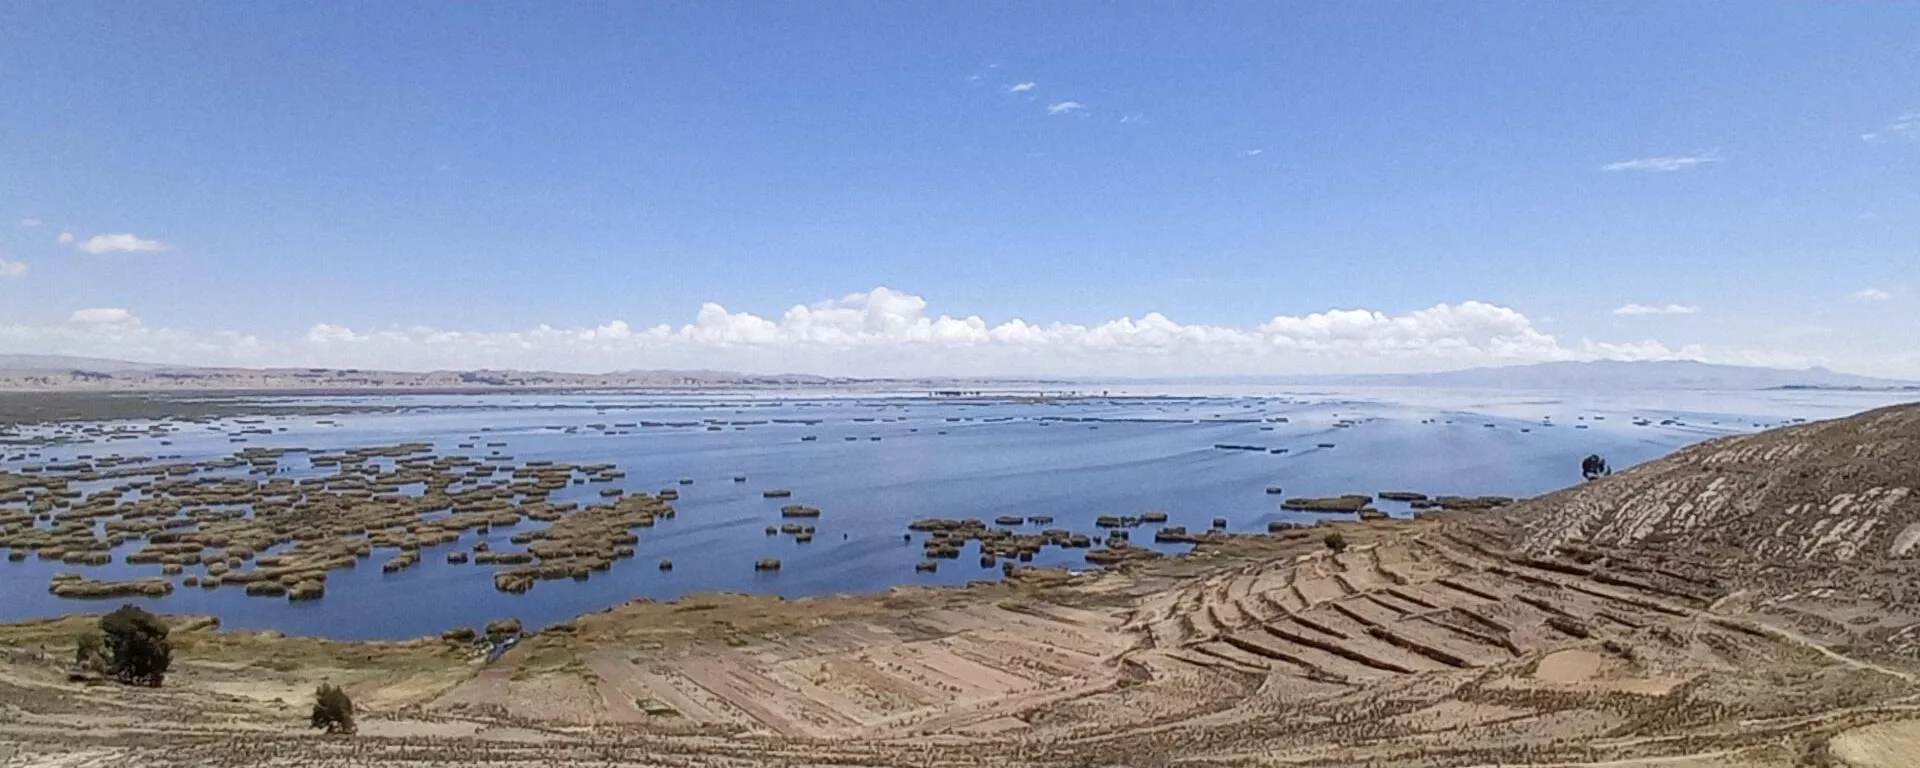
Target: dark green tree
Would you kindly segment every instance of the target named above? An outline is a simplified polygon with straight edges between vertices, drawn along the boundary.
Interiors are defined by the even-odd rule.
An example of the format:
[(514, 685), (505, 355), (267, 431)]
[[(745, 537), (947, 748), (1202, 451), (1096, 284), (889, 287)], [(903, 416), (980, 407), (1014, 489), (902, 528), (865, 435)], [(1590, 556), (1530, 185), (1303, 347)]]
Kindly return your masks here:
[(122, 683), (160, 687), (171, 663), (171, 647), (168, 639), (169, 629), (158, 617), (132, 604), (127, 604), (100, 619), (100, 630), (109, 659), (107, 672)]
[(350, 697), (340, 688), (323, 682), (316, 691), (311, 717), (311, 727), (324, 729), (329, 734), (351, 734), (355, 732), (354, 707)]

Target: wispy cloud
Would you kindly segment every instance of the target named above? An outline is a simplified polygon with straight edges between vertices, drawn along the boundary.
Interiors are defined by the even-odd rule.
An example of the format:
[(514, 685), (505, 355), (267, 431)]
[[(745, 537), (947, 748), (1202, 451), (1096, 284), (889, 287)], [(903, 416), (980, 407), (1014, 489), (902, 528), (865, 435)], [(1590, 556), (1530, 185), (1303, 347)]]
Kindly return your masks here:
[(1023, 82), (1008, 86), (1006, 90), (1012, 93), (1023, 93), (1031, 91), (1037, 87), (1037, 83), (1033, 81), (1021, 81)]
[(171, 246), (156, 240), (142, 238), (129, 233), (122, 233), (95, 235), (76, 242), (73, 234), (62, 232), (59, 239), (62, 244), (72, 244), (77, 250), (91, 254), (149, 252), (155, 252), (169, 250)]
[(1676, 155), (1633, 159), (1611, 163), (1601, 167), (1601, 170), (1610, 172), (1623, 171), (1656, 172), (1670, 172), (1684, 170), (1705, 164), (1721, 162), (1721, 158), (1711, 155)]
[(1084, 110), (1086, 106), (1079, 102), (1070, 100), (1066, 100), (1050, 104), (1047, 108), (1048, 115), (1062, 115)]
[(1243, 151), (1243, 155), (1249, 157), (1253, 157), (1261, 155), (1264, 153), (1264, 149), (1260, 148), (1256, 148)]
[(981, 68), (974, 71), (964, 78), (965, 82), (974, 87), (984, 86), (987, 82), (988, 76), (994, 70), (998, 69), (1000, 65), (996, 63), (988, 63)]
[(27, 217), (19, 220), (19, 226), (27, 228), (39, 227), (43, 222), (39, 219), (34, 217)]
[(1672, 304), (1658, 305), (1646, 305), (1635, 303), (1630, 303), (1614, 309), (1610, 313), (1616, 316), (1678, 315), (1687, 315), (1700, 314), (1703, 310), (1697, 306)]
[(29, 269), (28, 265), (22, 262), (9, 260), (0, 257), (0, 278), (17, 278), (24, 277), (27, 273)]
[(1122, 116), (1118, 121), (1123, 124), (1127, 124), (1145, 122), (1145, 114), (1135, 113)]
[(1864, 301), (1885, 301), (1891, 299), (1894, 294), (1890, 291), (1874, 287), (1867, 287), (1860, 290), (1850, 293), (1849, 297), (1855, 300)]
[(1865, 141), (1872, 142), (1878, 142), (1896, 139), (1900, 139), (1920, 141), (1920, 111), (1905, 113), (1890, 123), (1873, 132), (1861, 134), (1860, 138)]

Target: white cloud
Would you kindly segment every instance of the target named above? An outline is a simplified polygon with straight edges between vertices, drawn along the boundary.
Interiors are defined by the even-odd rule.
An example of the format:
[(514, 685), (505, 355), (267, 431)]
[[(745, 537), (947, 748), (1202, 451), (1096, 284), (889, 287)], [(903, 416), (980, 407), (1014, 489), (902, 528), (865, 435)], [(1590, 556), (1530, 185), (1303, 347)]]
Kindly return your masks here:
[(1850, 298), (1862, 301), (1885, 301), (1892, 298), (1893, 294), (1889, 291), (1874, 287), (1867, 287), (1849, 294)]
[(32, 217), (26, 217), (19, 220), (19, 226), (26, 228), (32, 228), (40, 226), (43, 222), (40, 219)]
[(1133, 114), (1125, 115), (1119, 118), (1119, 122), (1123, 124), (1145, 122), (1145, 114), (1135, 113)]
[(0, 278), (17, 278), (24, 277), (29, 270), (28, 264), (22, 262), (9, 260), (0, 257)]
[(1612, 309), (1611, 314), (1619, 316), (1668, 315), (1685, 315), (1700, 314), (1703, 310), (1696, 306), (1672, 304), (1658, 305), (1646, 305), (1635, 303), (1631, 303)]
[(1264, 153), (1264, 149), (1258, 148), (1246, 150), (1242, 153), (1246, 156), (1251, 157), (1258, 156)]
[(72, 244), (75, 240), (75, 236), (70, 232), (66, 232), (62, 231), (57, 237), (56, 240), (59, 244), (66, 245)]
[(0, 349), (209, 365), (323, 366), (414, 370), (500, 368), (594, 371), (660, 368), (701, 368), (871, 376), (956, 375), (1172, 375), (1426, 370), (1556, 360), (1639, 360), (1694, 359), (1779, 365), (1821, 362), (1804, 356), (1668, 345), (1657, 340), (1563, 342), (1519, 310), (1479, 301), (1442, 304), (1402, 313), (1356, 308), (1274, 316), (1256, 325), (1185, 324), (1158, 312), (1088, 324), (1011, 319), (992, 323), (978, 316), (938, 314), (918, 295), (881, 287), (766, 315), (732, 310), (716, 302), (702, 304), (686, 324), (637, 327), (621, 320), (570, 329), (542, 325), (515, 331), (467, 331), (418, 326), (353, 327), (323, 322), (292, 338), (265, 339), (238, 332), (198, 332), (147, 325), (125, 308), (98, 308), (75, 311), (67, 323), (49, 326), (0, 325)]
[(1014, 93), (1023, 93), (1031, 91), (1037, 87), (1037, 83), (1033, 81), (1024, 81), (1007, 87), (1007, 91)]
[[(127, 233), (97, 235), (81, 240), (75, 245), (76, 249), (89, 254), (97, 254), (121, 252), (155, 252), (169, 250), (170, 246), (159, 241), (143, 238)], [(60, 240), (63, 244), (73, 243), (75, 238), (69, 233), (62, 233)]]
[(88, 308), (75, 311), (69, 317), (68, 322), (75, 325), (88, 326), (128, 326), (141, 324), (140, 319), (125, 308)]
[(1920, 112), (1911, 112), (1903, 115), (1876, 131), (1863, 134), (1859, 137), (1866, 142), (1878, 142), (1896, 139), (1900, 139), (1920, 141)]
[(1602, 166), (1602, 170), (1611, 171), (1671, 172), (1688, 169), (1703, 164), (1721, 162), (1720, 158), (1713, 156), (1662, 156), (1621, 161)]
[(1085, 109), (1084, 105), (1076, 101), (1068, 100), (1050, 104), (1047, 108), (1048, 115), (1058, 115), (1067, 114)]

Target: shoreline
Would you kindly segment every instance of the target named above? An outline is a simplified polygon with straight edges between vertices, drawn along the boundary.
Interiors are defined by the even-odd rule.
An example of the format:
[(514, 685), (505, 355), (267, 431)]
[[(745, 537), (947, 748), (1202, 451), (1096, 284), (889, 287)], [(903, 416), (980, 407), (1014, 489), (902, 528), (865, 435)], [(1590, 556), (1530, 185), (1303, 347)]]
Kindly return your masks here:
[[(1078, 574), (1034, 569), (1029, 578), (794, 598), (734, 592), (694, 592), (672, 600), (633, 599), (533, 628), (500, 618), (466, 631), (369, 642), (216, 627), (210, 618), (172, 614), (172, 667), (162, 688), (131, 688), (71, 672), (73, 637), (96, 621), (97, 612), (0, 624), (0, 689), (25, 719), (0, 721), (0, 737), (30, 763), (89, 759), (175, 768), (245, 756), (250, 764), (489, 765), (652, 764), (666, 757), (686, 766), (811, 765), (1073, 766), (1194, 762), (1250, 768), (1280, 757), (1300, 765), (1618, 765), (1661, 762), (1782, 766), (1920, 727), (1909, 700), (1918, 671), (1899, 627), (1920, 626), (1920, 608), (1881, 556), (1858, 562), (1781, 554), (1730, 558), (1717, 544), (1668, 534), (1695, 521), (1667, 507), (1683, 487), (1688, 509), (1718, 498), (1715, 521), (1740, 535), (1780, 541), (1771, 518), (1740, 529), (1748, 508), (1809, 494), (1850, 502), (1867, 487), (1913, 487), (1912, 438), (1920, 407), (1905, 406), (1696, 444), (1662, 459), (1496, 508), (1213, 537), (1187, 553)], [(359, 734), (331, 737), (308, 730), (307, 704), (323, 682), (353, 697)], [(1655, 529), (1590, 539), (1592, 515), (1638, 516), (1665, 509)], [(1770, 606), (1824, 588), (1857, 589), (1861, 597)], [(1869, 606), (1884, 621), (1843, 623)], [(1874, 430), (1873, 442), (1849, 441), (1850, 430)], [(1859, 461), (1899, 447), (1895, 462)]]
[[(1300, 549), (1302, 540), (1314, 547), (1322, 546), (1318, 534), (1337, 531), (1348, 537), (1363, 530), (1362, 540), (1387, 535), (1419, 525), (1438, 524), (1473, 511), (1442, 511), (1419, 519), (1351, 520), (1327, 519), (1312, 527), (1287, 529), (1293, 534), (1227, 533), (1199, 541), (1186, 551), (1149, 559), (1128, 560), (1108, 565), (1074, 569), (1063, 566), (1024, 566), (1003, 578), (977, 579), (959, 584), (893, 584), (873, 590), (851, 590), (793, 597), (772, 593), (719, 589), (698, 589), (665, 599), (635, 597), (598, 609), (588, 610), (522, 633), (527, 636), (592, 617), (653, 605), (671, 610), (717, 602), (760, 604), (803, 613), (807, 607), (839, 603), (885, 603), (894, 598), (971, 599), (997, 592), (1093, 590), (1104, 582), (1126, 584), (1147, 580), (1184, 578), (1226, 560), (1241, 560), (1276, 549)], [(236, 635), (372, 646), (416, 644), (441, 641), (446, 631), (391, 638), (342, 638), (319, 634), (288, 633), (275, 628), (229, 628), (217, 614), (154, 612), (168, 621), (185, 621), (195, 628)], [(0, 621), (0, 643), (12, 632), (59, 625), (102, 616), (126, 602), (146, 608), (142, 603), (119, 597), (85, 597), (71, 600), (99, 605), (101, 610), (80, 610)], [(519, 619), (515, 616), (499, 616), (492, 619)]]
[[(386, 412), (418, 407), (455, 409), (470, 405), (413, 406), (336, 403), (302, 405), (257, 402), (269, 398), (345, 398), (349, 397), (626, 394), (643, 395), (753, 394), (778, 393), (790, 399), (833, 394), (864, 394), (912, 397), (948, 402), (1013, 401), (1066, 401), (1104, 397), (1080, 393), (1016, 390), (979, 392), (962, 396), (935, 395), (932, 391), (912, 392), (823, 385), (801, 386), (774, 386), (693, 385), (687, 386), (617, 386), (595, 387), (565, 386), (404, 388), (400, 387), (314, 388), (100, 389), (0, 389), (0, 427), (97, 421), (144, 420), (171, 417), (188, 420), (279, 415), (324, 415)], [(587, 408), (595, 406), (555, 406), (525, 406), (545, 408)]]
[[(576, 464), (502, 455), (506, 442), (481, 442), (484, 428), (456, 451), (428, 443), (362, 444), (350, 448), (246, 447), (196, 460), (86, 455), (71, 463), (21, 465), (21, 473), (0, 473), (0, 545), (14, 561), (45, 578), (55, 601), (166, 597), (186, 589), (189, 605), (202, 593), (221, 593), (222, 613), (248, 610), (234, 599), (325, 600), (330, 572), (357, 589), (349, 605), (394, 587), (353, 579), (357, 572), (377, 577), (421, 566), (459, 575), (458, 594), (522, 593), (547, 580), (586, 581), (623, 560), (636, 560), (637, 530), (658, 525), (672, 533), (676, 500), (691, 477), (655, 492), (629, 489), (625, 470), (612, 463)], [(968, 581), (992, 581), (1012, 575), (1058, 579), (1033, 568), (1050, 564), (1082, 569), (1073, 550), (1082, 550), (1090, 567), (1177, 554), (1186, 545), (1226, 538), (1225, 532), (1188, 533), (1162, 515), (1142, 513), (1055, 527), (1052, 516), (982, 518), (900, 520), (906, 535), (856, 520), (866, 538), (895, 541), (901, 556), (924, 549), (920, 564), (898, 563), (900, 582), (959, 559), (961, 550), (977, 551), (982, 570)], [(807, 544), (813, 537), (818, 508), (771, 499), (791, 493), (782, 487), (744, 495), (769, 522), (749, 539)], [(163, 444), (185, 425), (165, 422), (135, 431)], [(1129, 529), (1154, 537), (1152, 547), (1132, 544)], [(737, 496), (745, 474), (720, 487)], [(779, 570), (779, 562), (762, 558), (754, 570)], [(255, 423), (235, 434), (270, 429)], [(491, 591), (474, 583), (491, 575)]]
[[(359, 406), (347, 404), (305, 405), (199, 400), (178, 396), (172, 392), (142, 391), (108, 392), (0, 390), (0, 427), (23, 427), (89, 422), (148, 420), (170, 418), (191, 421), (254, 416), (316, 415), (389, 411), (391, 406)], [(236, 392), (230, 396), (245, 397), (250, 393)]]

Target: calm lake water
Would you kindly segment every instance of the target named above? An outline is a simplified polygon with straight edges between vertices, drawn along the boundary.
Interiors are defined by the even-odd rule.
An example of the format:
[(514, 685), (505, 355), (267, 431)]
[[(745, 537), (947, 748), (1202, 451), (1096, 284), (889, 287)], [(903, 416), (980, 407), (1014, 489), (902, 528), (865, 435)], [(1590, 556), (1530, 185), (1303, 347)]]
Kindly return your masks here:
[[(394, 574), (381, 573), (382, 550), (359, 568), (330, 572), (324, 599), (308, 603), (245, 597), (239, 589), (185, 589), (149, 602), (154, 610), (218, 615), (229, 628), (263, 628), (344, 638), (404, 638), (515, 615), (534, 628), (637, 598), (670, 599), (692, 591), (725, 590), (798, 596), (999, 578), (998, 568), (980, 568), (975, 546), (933, 573), (916, 573), (921, 535), (904, 543), (905, 524), (919, 517), (1055, 516), (1054, 526), (1093, 534), (1096, 515), (1162, 510), (1178, 525), (1201, 531), (1218, 515), (1236, 531), (1262, 531), (1271, 520), (1314, 521), (1316, 515), (1282, 512), (1267, 486), (1281, 485), (1289, 496), (1412, 490), (1435, 494), (1534, 495), (1578, 482), (1581, 458), (1599, 452), (1618, 470), (1698, 441), (1800, 418), (1831, 418), (1913, 398), (1910, 394), (1802, 391), (1597, 393), (1493, 392), (1399, 388), (1342, 389), (1209, 387), (1204, 390), (1113, 393), (1114, 397), (1028, 402), (1011, 399), (953, 400), (911, 395), (724, 394), (680, 395), (500, 395), (304, 399), (403, 406), (395, 412), (264, 419), (277, 432), (230, 444), (231, 421), (181, 431), (164, 447), (152, 438), (45, 448), (38, 459), (0, 461), (0, 471), (79, 456), (178, 454), (189, 460), (215, 458), (252, 445), (338, 449), (413, 441), (434, 443), (439, 453), (615, 463), (628, 474), (613, 484), (638, 493), (678, 487), (677, 517), (639, 531), (638, 555), (584, 581), (543, 581), (520, 596), (495, 591), (488, 567), (444, 564), (444, 552), (472, 547), (477, 535), (423, 550), (420, 566)], [(156, 575), (159, 566), (82, 566), (33, 560), (0, 564), (0, 620), (105, 609), (119, 603), (63, 600), (46, 592), (53, 573), (78, 570), (95, 579)], [(784, 502), (824, 509), (813, 543), (762, 534)], [(704, 426), (589, 429), (588, 424), (710, 421), (752, 422), (711, 431)], [(1084, 567), (1083, 551), (1048, 547), (1035, 563)], [(541, 525), (527, 522), (479, 536), (506, 549), (511, 533)], [(751, 566), (758, 557), (780, 557), (783, 570), (760, 574)], [(601, 484), (555, 495), (592, 501)], [(792, 500), (761, 498), (761, 488), (791, 488)], [(1215, 448), (1218, 443), (1288, 449), (1285, 453)], [(504, 448), (457, 448), (477, 435)], [(1404, 504), (1380, 503), (1391, 514), (1409, 514)], [(673, 558), (673, 572), (656, 570), (659, 558)]]

